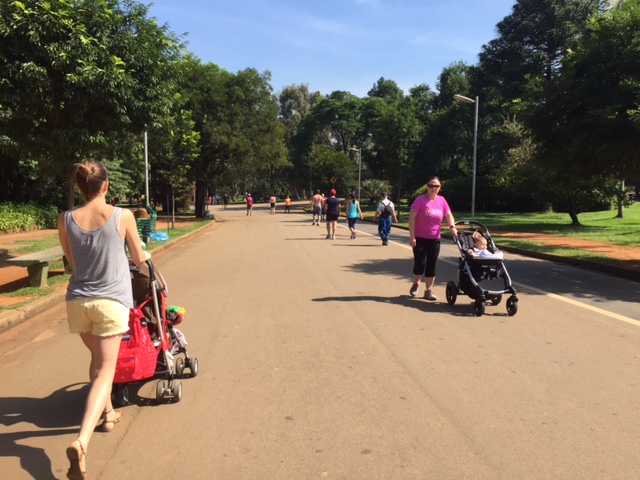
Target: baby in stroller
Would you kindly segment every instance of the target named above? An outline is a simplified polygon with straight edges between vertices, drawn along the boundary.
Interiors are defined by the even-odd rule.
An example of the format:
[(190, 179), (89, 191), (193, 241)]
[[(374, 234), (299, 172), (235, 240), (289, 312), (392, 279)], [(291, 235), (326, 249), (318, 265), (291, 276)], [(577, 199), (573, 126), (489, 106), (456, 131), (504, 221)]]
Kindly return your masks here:
[(458, 236), (453, 238), (460, 252), (458, 268), (458, 282), (448, 281), (446, 288), (446, 295), (447, 301), (450, 305), (454, 304), (459, 294), (464, 294), (474, 300), (474, 310), (476, 317), (484, 314), (486, 301), (496, 306), (501, 302), (503, 294), (511, 294), (506, 303), (508, 315), (513, 316), (517, 311), (517, 296), (503, 260), (504, 254), (498, 250), (493, 241), (487, 228), (478, 222), (471, 221), (469, 222), (456, 222)]
[(477, 256), (485, 258), (504, 258), (504, 254), (496, 248), (489, 250), (488, 245), (487, 239), (479, 232), (475, 232), (472, 234), (473, 244), (473, 248), (468, 249), (467, 253), (472, 256)]

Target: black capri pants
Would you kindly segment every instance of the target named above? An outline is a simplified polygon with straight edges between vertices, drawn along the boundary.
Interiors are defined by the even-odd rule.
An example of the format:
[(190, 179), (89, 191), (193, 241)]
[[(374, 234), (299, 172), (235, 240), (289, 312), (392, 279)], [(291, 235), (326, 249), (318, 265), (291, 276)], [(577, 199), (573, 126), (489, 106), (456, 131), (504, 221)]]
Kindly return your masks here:
[(427, 239), (416, 237), (416, 245), (413, 249), (414, 259), (413, 275), (425, 275), (426, 278), (435, 277), (436, 265), (440, 250), (440, 239)]

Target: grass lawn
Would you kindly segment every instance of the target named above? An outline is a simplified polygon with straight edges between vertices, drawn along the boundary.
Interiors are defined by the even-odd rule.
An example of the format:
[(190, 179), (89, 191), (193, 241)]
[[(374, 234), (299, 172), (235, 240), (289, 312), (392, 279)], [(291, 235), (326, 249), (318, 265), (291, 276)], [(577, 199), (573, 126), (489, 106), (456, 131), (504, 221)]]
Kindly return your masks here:
[[(619, 265), (621, 262), (605, 256), (579, 249), (558, 248), (539, 242), (509, 238), (499, 234), (511, 232), (536, 233), (576, 238), (590, 241), (622, 246), (638, 246), (640, 239), (640, 203), (635, 203), (623, 211), (623, 218), (617, 218), (617, 210), (581, 213), (578, 217), (582, 225), (578, 227), (572, 226), (570, 216), (565, 213), (492, 213), (476, 212), (475, 220), (488, 228), (495, 242), (503, 247), (512, 247), (566, 257)], [(400, 227), (408, 228), (408, 205), (400, 203)], [(375, 206), (365, 205), (361, 207), (365, 220), (374, 221)], [(453, 212), (456, 220), (469, 220), (470, 212)], [(448, 236), (448, 230), (443, 233)]]
[[(617, 218), (617, 210), (581, 213), (578, 217), (582, 225), (578, 227), (572, 226), (569, 215), (565, 213), (490, 213), (476, 212), (475, 220), (488, 228), (490, 232), (515, 232), (539, 233), (569, 237), (624, 246), (637, 246), (640, 241), (640, 203), (635, 203), (622, 211), (624, 218)], [(399, 226), (408, 227), (408, 205), (402, 204), (400, 208), (401, 216)], [(373, 220), (374, 206), (364, 206), (363, 213), (366, 220)], [(453, 212), (457, 221), (466, 220), (470, 218), (469, 212)]]

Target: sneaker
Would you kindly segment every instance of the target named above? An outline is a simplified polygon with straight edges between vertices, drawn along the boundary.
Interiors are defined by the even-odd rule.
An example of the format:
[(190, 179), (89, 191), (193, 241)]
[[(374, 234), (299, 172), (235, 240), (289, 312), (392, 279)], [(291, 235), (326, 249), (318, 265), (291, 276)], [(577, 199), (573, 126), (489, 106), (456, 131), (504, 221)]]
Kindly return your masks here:
[(326, 239), (331, 239), (331, 235), (327, 234), (325, 238)]
[(388, 239), (383, 239), (382, 241), (382, 245), (387, 246), (388, 246)]
[(335, 235), (332, 235), (331, 238), (333, 240), (335, 240)]
[(418, 291), (419, 287), (419, 283), (415, 282), (414, 282), (411, 287), (409, 292), (412, 297), (415, 297)]
[(357, 236), (355, 232), (354, 231), (352, 238), (355, 239), (356, 239), (356, 235)]
[(438, 299), (437, 298), (430, 289), (426, 290), (425, 289), (424, 298), (425, 299), (430, 301), (434, 301)]

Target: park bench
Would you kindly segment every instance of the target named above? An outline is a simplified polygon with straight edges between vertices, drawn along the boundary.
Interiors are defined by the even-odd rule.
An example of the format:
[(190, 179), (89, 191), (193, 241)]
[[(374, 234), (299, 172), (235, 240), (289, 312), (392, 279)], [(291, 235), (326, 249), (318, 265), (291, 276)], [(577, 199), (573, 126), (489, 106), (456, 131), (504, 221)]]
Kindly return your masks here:
[(139, 235), (142, 240), (148, 245), (150, 238), (151, 234), (156, 232), (157, 212), (150, 207), (146, 207), (146, 211), (151, 216), (147, 217), (136, 218), (136, 222)]
[(5, 260), (12, 265), (27, 267), (30, 285), (32, 287), (42, 287), (47, 286), (48, 273), (49, 269), (49, 262), (58, 259), (62, 257), (66, 273), (70, 273), (70, 266), (64, 254), (61, 245), (44, 250), (16, 257)]

